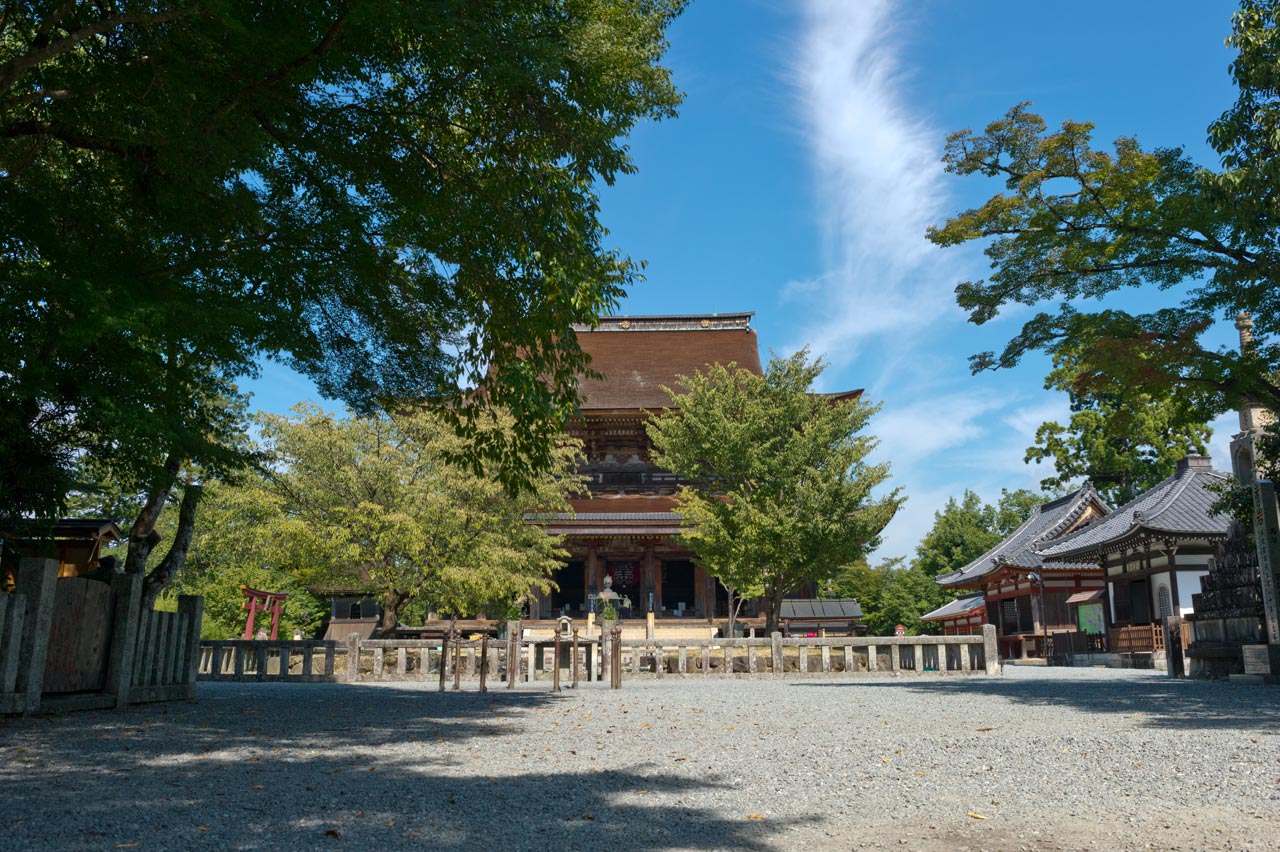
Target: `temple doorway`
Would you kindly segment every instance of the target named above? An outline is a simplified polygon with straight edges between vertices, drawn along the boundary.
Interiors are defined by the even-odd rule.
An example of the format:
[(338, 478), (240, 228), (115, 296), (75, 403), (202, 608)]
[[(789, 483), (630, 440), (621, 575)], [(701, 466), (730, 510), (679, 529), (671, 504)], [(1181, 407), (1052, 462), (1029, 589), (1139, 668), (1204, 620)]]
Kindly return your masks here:
[(696, 608), (696, 593), (695, 568), (692, 562), (685, 560), (665, 561), (661, 563), (662, 581), (662, 603), (665, 611), (672, 614), (693, 615)]
[(585, 611), (584, 591), (585, 581), (585, 562), (576, 560), (569, 562), (556, 573), (555, 580), (558, 588), (550, 594), (550, 604), (554, 614)]

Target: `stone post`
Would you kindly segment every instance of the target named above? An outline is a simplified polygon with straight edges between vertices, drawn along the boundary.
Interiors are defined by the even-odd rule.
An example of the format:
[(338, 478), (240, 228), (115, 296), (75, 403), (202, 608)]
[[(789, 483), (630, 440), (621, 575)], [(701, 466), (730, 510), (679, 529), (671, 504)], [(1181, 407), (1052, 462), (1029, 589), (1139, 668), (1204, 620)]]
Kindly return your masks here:
[(117, 574), (112, 577), (111, 585), (115, 598), (115, 613), (113, 621), (106, 692), (115, 696), (117, 709), (128, 705), (132, 686), (135, 651), (138, 640), (141, 621), (141, 596), (143, 577), (139, 574)]
[[(200, 640), (203, 609), (203, 596), (181, 595), (178, 598), (178, 614), (186, 616), (189, 634), (180, 640), (180, 647), (184, 645), (183, 657), (178, 663), (178, 680), (185, 688), (187, 700), (194, 700), (196, 696), (196, 683), (200, 659)], [(281, 676), (288, 676), (287, 651), (282, 651)]]
[(1280, 673), (1280, 513), (1278, 509), (1275, 485), (1267, 480), (1256, 480), (1253, 484), (1254, 524), (1255, 543), (1258, 555), (1264, 606), (1264, 617), (1271, 673)]
[(18, 674), (17, 687), (24, 695), (24, 715), (39, 711), (52, 617), (53, 601), (59, 564), (56, 560), (27, 558), (20, 561), (16, 590), (27, 598)]
[(613, 638), (612, 629), (617, 622), (610, 620), (601, 620), (601, 656), (600, 679), (603, 680), (607, 677), (611, 677), (612, 667), (612, 652)]
[(1000, 665), (998, 656), (997, 637), (996, 627), (992, 624), (984, 624), (982, 628), (985, 668), (987, 675), (996, 675), (1000, 673)]
[(347, 683), (354, 683), (359, 680), (360, 670), (360, 634), (353, 632), (348, 634), (347, 643)]
[(780, 675), (784, 673), (784, 663), (782, 641), (782, 633), (774, 631), (771, 635), (771, 661), (772, 671), (775, 676)]

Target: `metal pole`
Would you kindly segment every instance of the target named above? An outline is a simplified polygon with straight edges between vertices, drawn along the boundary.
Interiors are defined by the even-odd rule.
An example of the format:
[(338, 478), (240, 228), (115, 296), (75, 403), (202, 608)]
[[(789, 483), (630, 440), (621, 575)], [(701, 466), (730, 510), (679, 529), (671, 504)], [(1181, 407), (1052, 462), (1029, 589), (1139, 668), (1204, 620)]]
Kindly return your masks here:
[(560, 661), (561, 639), (561, 629), (558, 625), (554, 633), (553, 657), (553, 682), (552, 691), (557, 693), (561, 691), (560, 682)]
[(488, 639), (487, 634), (483, 634), (481, 640), (481, 655), (479, 677), (479, 692), (483, 693), (487, 692), (486, 681), (488, 656), (487, 658), (488, 644)]
[(578, 665), (579, 643), (579, 630), (575, 626), (572, 631), (572, 656), (571, 660), (572, 670), (572, 688), (578, 689)]

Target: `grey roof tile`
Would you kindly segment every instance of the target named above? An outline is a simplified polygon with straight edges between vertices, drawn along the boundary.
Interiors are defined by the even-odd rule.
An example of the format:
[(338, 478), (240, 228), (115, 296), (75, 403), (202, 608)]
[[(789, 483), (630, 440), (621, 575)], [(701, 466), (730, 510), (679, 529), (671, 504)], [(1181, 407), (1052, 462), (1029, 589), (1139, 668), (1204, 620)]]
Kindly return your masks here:
[(1228, 482), (1231, 476), (1212, 469), (1207, 458), (1193, 456), (1181, 463), (1174, 474), (1102, 519), (1076, 532), (1041, 547), (1038, 555), (1053, 564), (1081, 557), (1144, 532), (1175, 537), (1225, 537), (1230, 524), (1230, 517), (1212, 512), (1212, 506), (1219, 496), (1210, 487)]
[(930, 612), (920, 616), (920, 620), (936, 620), (963, 615), (984, 608), (985, 604), (984, 593), (972, 595), (958, 598)]
[(936, 578), (936, 582), (945, 586), (971, 582), (992, 572), (1002, 565), (1012, 565), (1033, 570), (1042, 566), (1043, 561), (1035, 548), (1044, 542), (1055, 538), (1077, 521), (1090, 505), (1096, 504), (1106, 511), (1106, 507), (1090, 484), (1086, 484), (1073, 493), (1038, 506), (1020, 527), (992, 548), (959, 570)]

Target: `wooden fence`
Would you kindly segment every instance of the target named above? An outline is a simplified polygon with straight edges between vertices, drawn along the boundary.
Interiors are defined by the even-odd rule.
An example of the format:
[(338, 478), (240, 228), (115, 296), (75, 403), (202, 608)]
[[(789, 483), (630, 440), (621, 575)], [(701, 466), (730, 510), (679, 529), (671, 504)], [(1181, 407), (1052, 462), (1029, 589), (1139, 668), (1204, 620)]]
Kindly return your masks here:
[(0, 713), (31, 713), (43, 710), (103, 709), (150, 701), (193, 699), (203, 600), (198, 597), (180, 595), (177, 612), (144, 612), (141, 606), (142, 576), (117, 574), (108, 585), (82, 578), (57, 579), (58, 562), (44, 559), (23, 559), (19, 566), (16, 593), (0, 595)]
[(626, 677), (799, 677), (842, 674), (849, 675), (952, 673), (999, 674), (995, 627), (985, 626), (981, 635), (878, 637), (767, 637), (724, 639), (621, 639), (616, 657), (608, 633), (582, 637), (562, 636), (558, 648), (555, 639), (524, 637), (517, 621), (508, 626), (508, 639), (488, 640), (363, 639), (353, 633), (346, 642), (328, 641), (211, 640), (202, 642), (197, 677), (204, 680), (321, 682), (438, 681), (441, 685), (485, 678), (509, 684), (551, 679), (566, 669), (573, 680), (603, 680), (609, 677), (609, 659), (619, 659)]

